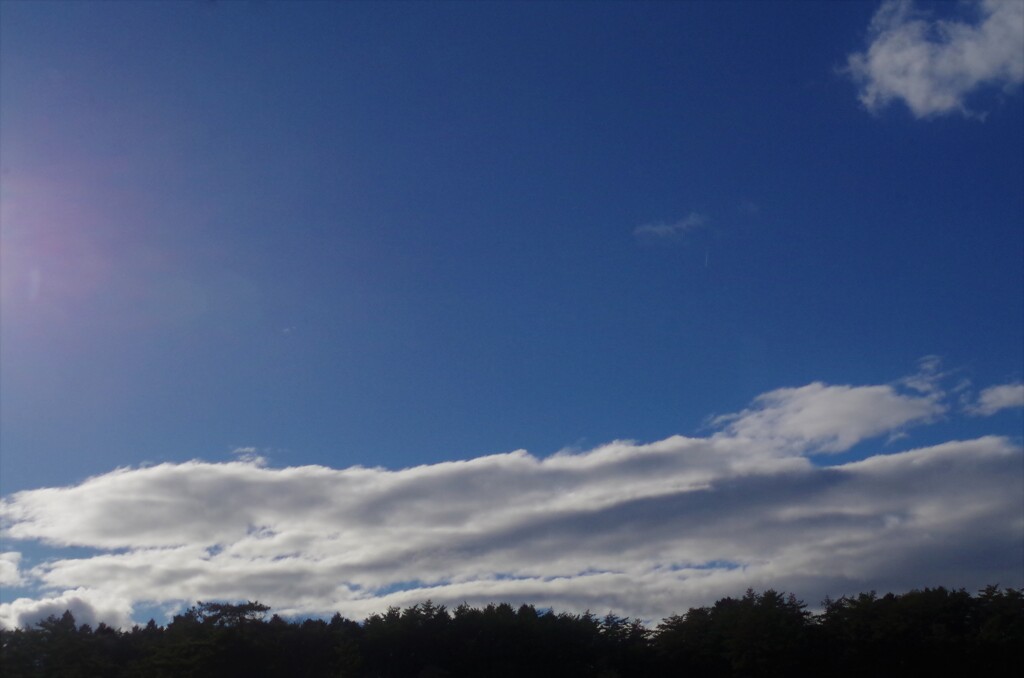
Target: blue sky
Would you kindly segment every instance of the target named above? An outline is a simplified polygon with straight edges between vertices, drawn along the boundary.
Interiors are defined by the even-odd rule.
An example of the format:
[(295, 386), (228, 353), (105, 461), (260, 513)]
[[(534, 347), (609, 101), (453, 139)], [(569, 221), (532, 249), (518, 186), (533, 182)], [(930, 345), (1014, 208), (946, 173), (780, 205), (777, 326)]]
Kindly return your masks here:
[[(675, 502), (720, 515), (731, 545), (750, 538), (725, 518), (744, 505), (699, 504), (709, 487), (794, 472), (803, 480), (778, 480), (778, 513), (825, 510), (800, 492), (932, 449), (947, 464), (948, 445), (964, 445), (989, 461), (972, 466), (977, 496), (1008, 498), (1009, 526), (976, 549), (969, 565), (934, 568), (935, 584), (974, 586), (1020, 569), (1021, 441), (1024, 394), (1024, 17), (1019, 3), (178, 3), (3, 3), (0, 7), (0, 363), (0, 487), (5, 515), (2, 623), (24, 623), (57, 605), (124, 623), (140, 608), (200, 597), (256, 597), (297, 613), (360, 612), (419, 597), (520, 597), (570, 608), (614, 608), (655, 618), (671, 572), (677, 607), (744, 590), (746, 583), (800, 587), (802, 595), (928, 584), (895, 577), (896, 562), (822, 579), (833, 565), (703, 543), (680, 556), (666, 531), (649, 534), (622, 568), (598, 546), (580, 543), (573, 563), (551, 563), (528, 528), (498, 510), (486, 487), (508, 483), (507, 506), (541, 510), (553, 535), (616, 528), (637, 501), (666, 521)], [(167, 558), (180, 554), (179, 572), (230, 554), (234, 568), (292, 558), (349, 582), (346, 591), (223, 590), (213, 579), (147, 598), (146, 559)], [(427, 503), (433, 545), (472, 538), (480, 557), (471, 568), (387, 550), (411, 537), (399, 528), (362, 562), (333, 562), (350, 537), (321, 544), (326, 514), (355, 530), (362, 520), (408, 522), (405, 497)], [(308, 483), (357, 483), (362, 501), (296, 515), (288, 502), (258, 519), (239, 508), (268, 501), (253, 488), (281, 482), (284, 494), (320, 496)], [(158, 519), (102, 528), (109, 511), (150, 516), (146, 500), (160, 487), (186, 487), (160, 505), (184, 525), (182, 496), (206, 506), (202, 519), (241, 531), (165, 533)], [(888, 480), (862, 481), (849, 505), (827, 514), (871, 512)], [(920, 505), (885, 508), (877, 524), (928, 533), (898, 516), (925, 515)], [(111, 590), (96, 574), (114, 558), (138, 588)], [(945, 517), (951, 548), (966, 549), (967, 518)], [(385, 555), (412, 564), (389, 579), (367, 574)], [(97, 510), (80, 525), (66, 513), (70, 497)], [(633, 600), (615, 600), (616, 576), (637, 583)], [(602, 464), (630, 469), (614, 487), (603, 485)], [(499, 573), (487, 559), (500, 552), (517, 565)], [(563, 506), (559, 496), (619, 498)], [(482, 471), (467, 482), (455, 460)]]

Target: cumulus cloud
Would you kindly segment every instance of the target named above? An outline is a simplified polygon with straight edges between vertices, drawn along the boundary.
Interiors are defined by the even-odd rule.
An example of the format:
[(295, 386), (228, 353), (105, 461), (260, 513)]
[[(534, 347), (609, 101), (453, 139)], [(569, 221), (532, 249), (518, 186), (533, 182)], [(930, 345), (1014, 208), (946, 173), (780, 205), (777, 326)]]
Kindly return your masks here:
[(911, 0), (887, 0), (873, 17), (869, 30), (869, 44), (866, 51), (848, 56), (847, 71), (860, 87), (859, 98), (869, 111), (878, 111), (896, 99), (903, 101), (917, 118), (955, 113), (974, 115), (966, 103), (967, 97), (984, 86), (1012, 88), (1024, 83), (1024, 3), (1014, 0), (988, 0), (972, 3), (973, 21), (941, 20), (915, 8)]
[(4, 552), (0, 554), (0, 586), (20, 586), (23, 582), (19, 568), (19, 563), (22, 555), (18, 552)]
[(1024, 383), (1013, 383), (990, 387), (983, 390), (980, 394), (976, 403), (967, 406), (968, 413), (983, 416), (990, 416), (1001, 410), (1020, 407), (1024, 407)]
[(675, 238), (702, 227), (706, 222), (705, 216), (695, 212), (682, 219), (673, 223), (659, 222), (646, 224), (636, 227), (633, 232), (634, 236), (645, 239), (664, 239)]
[(131, 625), (132, 606), (128, 600), (112, 598), (98, 590), (80, 589), (66, 591), (59, 595), (39, 599), (19, 598), (12, 602), (0, 605), (0, 627), (29, 627), (51, 616), (60, 616), (66, 611), (70, 611), (78, 624), (88, 624), (93, 627), (102, 622), (115, 627), (127, 627)]
[(915, 586), (1021, 585), (1021, 447), (1000, 436), (957, 441), (831, 466), (812, 465), (806, 454), (840, 449), (936, 417), (943, 409), (935, 395), (901, 394), (892, 386), (833, 386), (818, 383), (766, 393), (741, 413), (720, 418), (720, 430), (701, 438), (677, 436), (646, 444), (620, 440), (591, 450), (538, 458), (522, 451), (404, 469), (303, 467), (271, 468), (245, 459), (226, 463), (193, 462), (118, 469), (73, 486), (17, 492), (2, 501), (6, 538), (59, 547), (85, 547), (86, 553), (61, 553), (26, 571), (40, 596), (0, 605), (0, 624), (21, 625), (74, 603), (87, 619), (126, 624), (133, 606), (212, 599), (259, 599), (284, 614), (342, 614), (353, 617), (430, 598), (440, 603), (525, 602), (567, 610), (607, 609), (652, 620), (752, 587), (792, 590), (811, 601), (867, 589), (900, 590)]

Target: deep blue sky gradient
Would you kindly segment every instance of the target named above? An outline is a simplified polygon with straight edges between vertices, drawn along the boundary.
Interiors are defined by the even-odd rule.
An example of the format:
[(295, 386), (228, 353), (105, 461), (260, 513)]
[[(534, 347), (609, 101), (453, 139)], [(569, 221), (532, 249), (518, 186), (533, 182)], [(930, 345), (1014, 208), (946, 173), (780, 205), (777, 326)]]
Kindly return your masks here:
[[(932, 354), (979, 387), (1021, 379), (1024, 362), (1024, 106), (1020, 92), (979, 92), (984, 122), (952, 116), (920, 121), (899, 105), (875, 115), (864, 110), (843, 67), (849, 53), (860, 50), (877, 3), (18, 3), (2, 5), (0, 151), (6, 212), (2, 221), (7, 288), (0, 318), (0, 484), (3, 492), (72, 482), (123, 464), (228, 457), (236, 446), (264, 449), (272, 464), (381, 465), (393, 468), (524, 448), (538, 455), (620, 439), (652, 440), (699, 431), (708, 415), (739, 410), (760, 392), (812, 382), (880, 384), (913, 372), (918, 358)], [(637, 239), (632, 231), (645, 224), (678, 222), (696, 212), (706, 223), (674, 239)], [(983, 427), (1020, 436), (1020, 414), (1003, 412)], [(36, 294), (21, 273), (41, 270)]]

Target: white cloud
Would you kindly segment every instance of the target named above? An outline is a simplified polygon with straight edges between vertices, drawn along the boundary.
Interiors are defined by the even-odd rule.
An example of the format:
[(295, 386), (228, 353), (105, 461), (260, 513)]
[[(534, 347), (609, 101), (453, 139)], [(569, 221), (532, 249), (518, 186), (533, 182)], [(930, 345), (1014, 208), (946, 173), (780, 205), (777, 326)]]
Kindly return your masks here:
[(865, 52), (851, 54), (848, 58), (848, 72), (860, 87), (859, 99), (871, 111), (880, 110), (895, 100), (902, 100), (918, 118), (954, 113), (974, 115), (965, 102), (969, 95), (986, 85), (1008, 88), (1024, 83), (1024, 3), (1017, 0), (987, 0), (970, 4), (976, 15), (974, 22), (940, 20), (916, 9), (910, 0), (887, 0), (873, 17), (869, 30), (869, 44)]
[(0, 554), (0, 586), (19, 586), (24, 582), (19, 569), (19, 565), (21, 558), (21, 553), (17, 552), (4, 552)]
[(1024, 383), (1013, 383), (990, 387), (983, 390), (979, 396), (977, 402), (967, 407), (969, 413), (982, 416), (989, 416), (1004, 409), (1024, 407)]
[(905, 426), (927, 422), (942, 414), (946, 408), (934, 395), (924, 396), (901, 395), (891, 386), (830, 386), (817, 382), (798, 388), (783, 388), (763, 394), (756, 399), (753, 407), (736, 414), (717, 417), (712, 422), (725, 425), (729, 435), (775, 444), (801, 451), (818, 452), (842, 452), (867, 439), (898, 430)]
[(19, 598), (10, 603), (0, 604), (0, 627), (29, 627), (51, 616), (61, 616), (66, 610), (70, 610), (78, 624), (88, 624), (94, 628), (100, 621), (112, 626), (125, 628), (132, 625), (132, 605), (125, 599), (113, 599), (101, 592), (80, 588), (66, 591), (59, 595), (39, 599)]
[(695, 212), (682, 219), (672, 223), (659, 222), (642, 225), (635, 228), (633, 232), (634, 236), (641, 238), (660, 239), (675, 238), (701, 227), (706, 223), (706, 218), (700, 214)]
[(241, 461), (261, 466), (266, 465), (268, 460), (265, 456), (261, 455), (258, 449), (249, 445), (244, 447), (237, 447), (232, 450), (232, 454)]
[(898, 382), (904, 386), (920, 393), (939, 397), (943, 395), (942, 381), (952, 374), (943, 370), (941, 356), (929, 355), (918, 360), (918, 372), (902, 379)]
[(816, 467), (806, 453), (842, 449), (860, 440), (928, 420), (943, 411), (935, 396), (901, 395), (891, 386), (832, 386), (816, 384), (764, 394), (746, 411), (720, 419), (726, 428), (702, 439), (676, 436), (645, 445), (621, 440), (586, 452), (561, 453), (542, 460), (522, 451), (404, 469), (302, 467), (270, 468), (250, 462), (208, 463), (199, 461), (115, 470), (70, 487), (37, 489), (9, 495), (0, 506), (7, 539), (90, 549), (91, 553), (55, 556), (25, 573), (38, 588), (38, 597), (0, 605), (0, 624), (25, 624), (73, 604), (89, 619), (125, 624), (134, 606), (212, 599), (259, 599), (285, 614), (341, 614), (354, 617), (431, 598), (440, 603), (528, 602), (564, 610), (607, 609), (652, 620), (752, 587), (791, 590), (813, 603), (827, 595), (931, 585), (978, 587), (988, 583), (1021, 586), (1021, 448), (1005, 438), (987, 437), (874, 457), (845, 465)]

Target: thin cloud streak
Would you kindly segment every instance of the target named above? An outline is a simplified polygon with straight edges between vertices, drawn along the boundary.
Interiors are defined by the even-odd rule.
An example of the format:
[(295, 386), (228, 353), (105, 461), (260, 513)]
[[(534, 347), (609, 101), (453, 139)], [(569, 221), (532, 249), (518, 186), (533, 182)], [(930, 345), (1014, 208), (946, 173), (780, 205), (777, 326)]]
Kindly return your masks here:
[(659, 222), (646, 224), (636, 227), (633, 231), (634, 237), (645, 239), (668, 239), (675, 238), (702, 227), (706, 222), (706, 216), (693, 212), (683, 219), (672, 223)]
[(251, 458), (219, 464), (200, 461), (116, 470), (71, 486), (13, 493), (0, 504), (5, 539), (90, 549), (85, 555), (61, 554), (32, 566), (6, 559), (35, 594), (0, 606), (0, 624), (26, 625), (67, 606), (81, 619), (124, 625), (138, 606), (183, 604), (199, 599), (259, 599), (285, 614), (342, 614), (353, 617), (430, 598), (440, 603), (526, 602), (568, 610), (605, 609), (653, 620), (752, 586), (791, 589), (811, 601), (870, 588), (893, 589), (942, 584), (949, 586), (1020, 585), (1022, 449), (1010, 440), (993, 436), (926, 447), (833, 466), (812, 465), (807, 455), (833, 451), (929, 422), (945, 410), (940, 393), (901, 393), (893, 385), (835, 386), (817, 383), (763, 394), (741, 413), (719, 417), (720, 429), (703, 438), (675, 436), (645, 445), (621, 440), (592, 450), (538, 458), (521, 451), (403, 469), (302, 467), (270, 468)]

